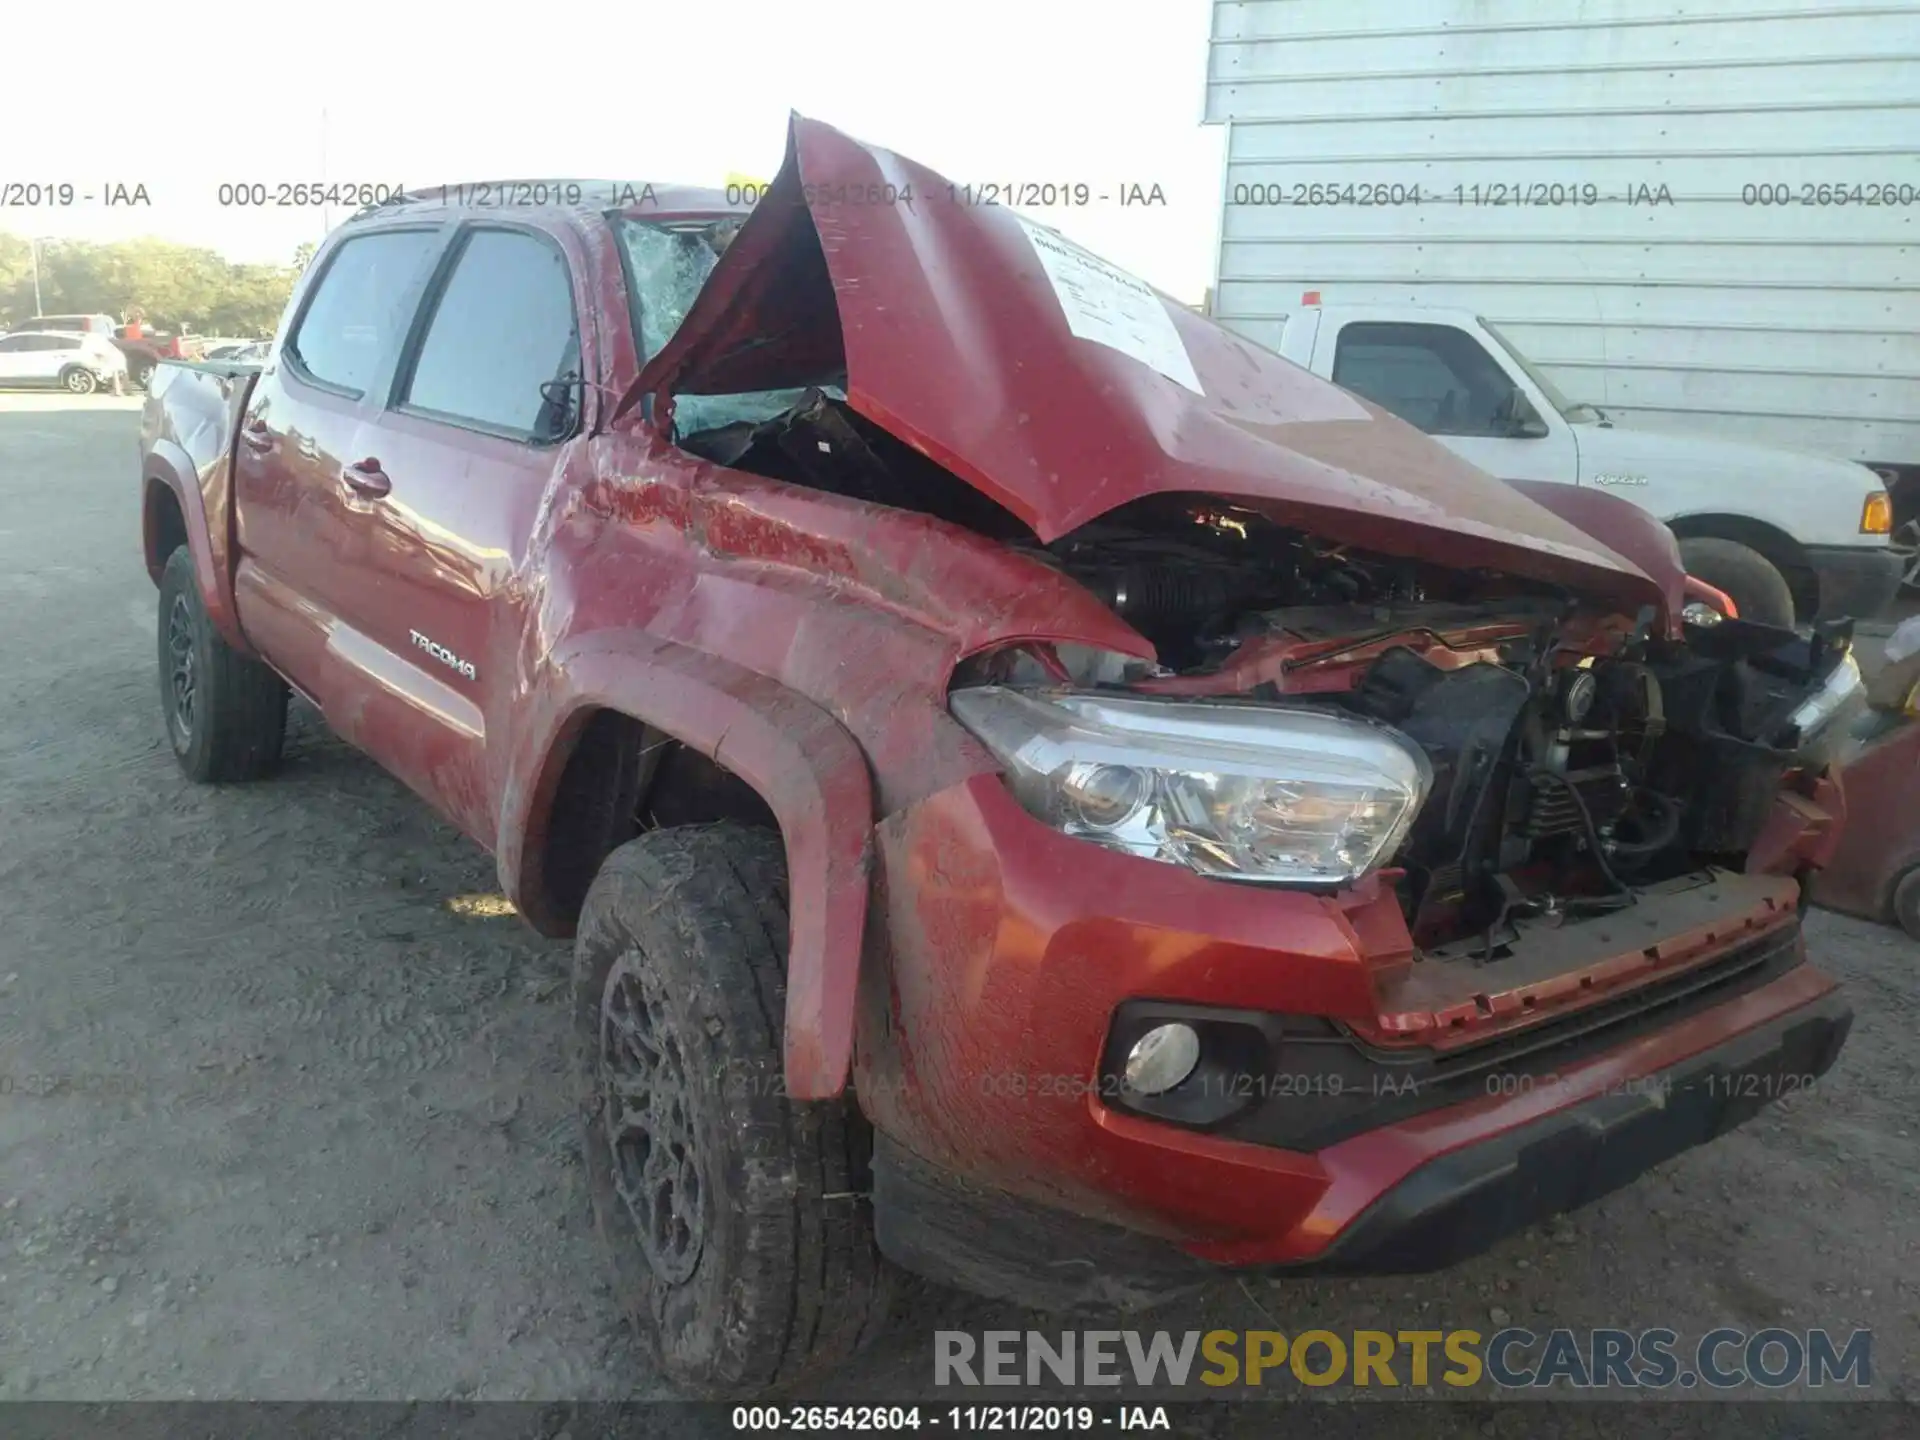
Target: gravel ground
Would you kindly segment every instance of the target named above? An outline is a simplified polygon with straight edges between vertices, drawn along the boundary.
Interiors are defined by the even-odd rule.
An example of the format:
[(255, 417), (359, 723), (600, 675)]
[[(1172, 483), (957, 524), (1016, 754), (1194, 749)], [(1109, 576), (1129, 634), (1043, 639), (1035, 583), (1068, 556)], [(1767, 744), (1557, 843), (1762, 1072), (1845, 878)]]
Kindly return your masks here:
[[(0, 979), (0, 1397), (47, 1399), (642, 1398), (667, 1395), (602, 1282), (560, 1086), (565, 947), (537, 939), (514, 918), (462, 913), (458, 898), (494, 892), (493, 863), (297, 707), (284, 775), (257, 788), (199, 789), (182, 780), (165, 745), (154, 687), (154, 593), (139, 563), (135, 471), (138, 401), (3, 396), (0, 412)], [(1849, 982), (1858, 1013), (1853, 1040), (1829, 1082), (1563, 1223), (1525, 1235), (1450, 1273), (1414, 1280), (1225, 1284), (1148, 1322), (1153, 1326), (1231, 1329), (1668, 1326), (1689, 1337), (1719, 1325), (1873, 1329), (1875, 1396), (1913, 1398), (1920, 1345), (1920, 1142), (1914, 1132), (1917, 945), (1889, 930), (1821, 914), (1808, 927), (1819, 961)], [(931, 1326), (910, 1327), (816, 1398), (847, 1402), (927, 1393)], [(965, 1302), (942, 1324), (1023, 1329), (1034, 1317)]]

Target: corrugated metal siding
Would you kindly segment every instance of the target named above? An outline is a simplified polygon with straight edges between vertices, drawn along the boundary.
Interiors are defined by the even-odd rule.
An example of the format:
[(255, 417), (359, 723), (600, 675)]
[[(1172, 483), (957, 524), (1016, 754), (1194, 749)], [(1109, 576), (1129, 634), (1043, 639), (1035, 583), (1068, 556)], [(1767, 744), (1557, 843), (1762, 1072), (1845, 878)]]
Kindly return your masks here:
[[(1230, 124), (1214, 314), (1268, 346), (1304, 288), (1324, 287), (1326, 302), (1407, 302), (1473, 309), (1498, 323), (1567, 392), (1649, 426), (1729, 435), (1868, 459), (1920, 464), (1920, 3), (1737, 4), (1734, 0), (1215, 0), (1206, 118)], [(1742, 203), (1746, 183), (1906, 186), (1912, 204), (1775, 206)], [(1314, 184), (1414, 186), (1445, 201), (1400, 205), (1234, 203)], [(1599, 187), (1599, 205), (1477, 205), (1453, 199), (1495, 185)], [(1619, 199), (1639, 185), (1670, 192), (1673, 205), (1629, 205)]]

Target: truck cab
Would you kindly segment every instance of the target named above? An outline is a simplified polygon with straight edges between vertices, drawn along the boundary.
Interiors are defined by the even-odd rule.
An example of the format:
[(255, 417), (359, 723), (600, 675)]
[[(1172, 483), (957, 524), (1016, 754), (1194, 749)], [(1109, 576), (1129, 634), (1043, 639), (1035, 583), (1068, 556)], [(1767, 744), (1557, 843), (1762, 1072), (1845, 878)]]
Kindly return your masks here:
[(1855, 462), (1766, 446), (1617, 426), (1602, 409), (1568, 398), (1492, 323), (1472, 312), (1398, 304), (1325, 305), (1309, 290), (1281, 333), (1281, 356), (1410, 422), (1461, 457), (1503, 479), (1543, 481), (1607, 489), (1657, 516), (1675, 531), (1690, 571), (1731, 596), (1744, 616), (1782, 625), (1836, 617), (1873, 618), (1889, 604), (1900, 583), (1900, 559), (1889, 543), (1893, 509), (1879, 476)]

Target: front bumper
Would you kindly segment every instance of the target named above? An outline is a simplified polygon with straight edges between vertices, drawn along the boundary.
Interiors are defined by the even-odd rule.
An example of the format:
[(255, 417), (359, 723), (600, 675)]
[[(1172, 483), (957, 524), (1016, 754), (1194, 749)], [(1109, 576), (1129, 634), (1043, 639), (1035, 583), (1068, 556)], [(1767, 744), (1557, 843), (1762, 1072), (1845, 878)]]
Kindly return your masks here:
[(1630, 1182), (1653, 1166), (1726, 1133), (1775, 1099), (1805, 1090), (1832, 1067), (1848, 1035), (1853, 1011), (1839, 994), (1831, 994), (1677, 1065), (1424, 1164), (1379, 1198), (1315, 1260), (1299, 1268), (1326, 1273), (1415, 1273), (1440, 1269), (1483, 1251), (1501, 1239), (1550, 1216), (1582, 1207)]
[(1902, 556), (1889, 547), (1837, 546), (1829, 547), (1807, 547), (1805, 554), (1818, 584), (1818, 619), (1825, 621), (1845, 617), (1861, 620), (1876, 619), (1890, 606), (1900, 589), (1903, 567)]
[[(947, 1284), (1042, 1309), (1142, 1308), (1206, 1283), (1219, 1263), (1280, 1274), (1414, 1274), (1448, 1268), (1549, 1217), (1580, 1208), (1624, 1186), (1653, 1166), (1730, 1131), (1776, 1099), (1807, 1090), (1833, 1066), (1851, 1027), (1852, 1009), (1826, 978), (1804, 968), (1776, 986), (1813, 996), (1680, 1062), (1639, 1073), (1619, 1072), (1595, 1092), (1507, 1130), (1493, 1129), (1462, 1114), (1433, 1116), (1442, 1124), (1481, 1134), (1419, 1165), (1379, 1192), (1352, 1218), (1340, 1216), (1378, 1156), (1420, 1139), (1404, 1127), (1389, 1126), (1321, 1156), (1337, 1174), (1351, 1158), (1338, 1150), (1367, 1152), (1355, 1186), (1334, 1186), (1326, 1215), (1311, 1216), (1295, 1235), (1233, 1253), (1215, 1252), (991, 1191), (925, 1162), (881, 1136), (873, 1161), (876, 1232), (881, 1248), (898, 1264)], [(1276, 1264), (1268, 1255), (1327, 1225), (1338, 1226), (1311, 1255)], [(1260, 1168), (1247, 1158), (1242, 1182), (1261, 1184)]]
[[(1644, 1114), (1649, 1078), (1674, 1072), (1658, 1089), (1690, 1097), (1711, 1072), (1754, 1076), (1719, 1099), (1737, 1103), (1779, 1088), (1740, 1046), (1818, 1014), (1831, 1044), (1795, 1039), (1779, 1063), (1809, 1075), (1830, 1064), (1845, 1030), (1835, 982), (1808, 965), (1794, 927), (1794, 883), (1761, 875), (1739, 877), (1750, 902), (1706, 905), (1666, 938), (1601, 928), (1559, 942), (1515, 989), (1495, 972), (1416, 965), (1392, 891), (1321, 896), (1223, 884), (1063, 837), (1027, 815), (989, 772), (890, 815), (878, 828), (876, 896), (885, 912), (861, 967), (853, 1088), (879, 1136), (873, 1203), (882, 1246), (904, 1264), (970, 1288), (1043, 1303), (1024, 1282), (1047, 1276), (1050, 1306), (1080, 1293), (1071, 1277), (1146, 1273), (1161, 1290), (1197, 1266), (1403, 1266), (1387, 1234), (1421, 1232), (1416, 1251), (1439, 1241), (1426, 1218), (1471, 1193), (1494, 1207), (1498, 1228), (1589, 1197), (1745, 1117), (1740, 1103), (1702, 1109), (1699, 1098)], [(1422, 1091), (1423, 1108), (1385, 1102), (1357, 1129), (1293, 1140), (1157, 1119), (1124, 1109), (1103, 1089), (1102, 1048), (1128, 1002), (1328, 1018), (1374, 1049), (1472, 1058), (1474, 1047), (1544, 1036), (1561, 1016), (1586, 1028), (1534, 1070), (1518, 1062)], [(1786, 947), (1780, 963), (1683, 999), (1676, 993), (1715, 966)], [(1658, 1015), (1640, 1005), (1614, 1029), (1597, 1028), (1609, 1003), (1671, 981), (1675, 989)], [(1590, 1178), (1555, 1190), (1540, 1167), (1562, 1151)], [(1568, 944), (1607, 943), (1568, 970)]]

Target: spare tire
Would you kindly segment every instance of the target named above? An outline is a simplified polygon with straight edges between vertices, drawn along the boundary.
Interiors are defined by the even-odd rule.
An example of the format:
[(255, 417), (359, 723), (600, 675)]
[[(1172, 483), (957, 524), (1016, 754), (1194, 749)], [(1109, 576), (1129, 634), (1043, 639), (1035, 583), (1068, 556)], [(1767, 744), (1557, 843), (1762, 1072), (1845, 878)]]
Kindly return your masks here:
[(1724, 592), (1738, 608), (1740, 619), (1791, 629), (1795, 622), (1795, 607), (1788, 581), (1776, 566), (1757, 550), (1734, 541), (1713, 537), (1683, 539), (1678, 543), (1686, 572)]

